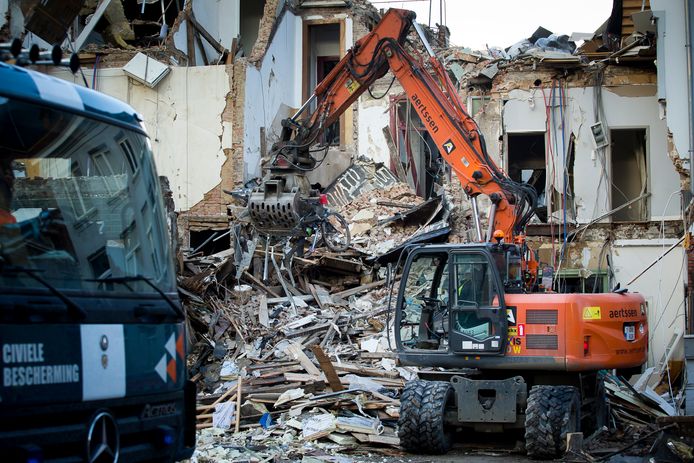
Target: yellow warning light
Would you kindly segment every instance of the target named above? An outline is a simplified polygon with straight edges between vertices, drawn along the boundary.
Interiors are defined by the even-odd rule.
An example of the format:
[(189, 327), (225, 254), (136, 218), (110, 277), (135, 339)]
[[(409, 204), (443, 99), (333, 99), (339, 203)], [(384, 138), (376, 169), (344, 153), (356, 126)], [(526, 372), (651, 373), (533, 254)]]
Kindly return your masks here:
[(495, 230), (493, 234), (493, 238), (497, 240), (499, 243), (503, 240), (504, 236), (504, 234), (502, 230), (497, 230), (499, 229)]

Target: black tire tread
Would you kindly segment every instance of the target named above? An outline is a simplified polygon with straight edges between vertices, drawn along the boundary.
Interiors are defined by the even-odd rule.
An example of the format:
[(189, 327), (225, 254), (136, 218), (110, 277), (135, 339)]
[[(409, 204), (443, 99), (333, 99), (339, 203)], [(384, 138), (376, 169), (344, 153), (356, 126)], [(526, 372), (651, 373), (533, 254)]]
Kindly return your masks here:
[[(575, 424), (570, 423), (571, 419), (576, 417), (575, 413), (580, 413), (580, 398), (577, 388), (570, 386), (548, 386), (543, 385), (532, 387), (529, 395), (526, 409), (525, 430), (525, 441), (527, 455), (534, 459), (551, 459), (561, 456), (565, 452), (567, 432), (577, 430)], [(575, 415), (572, 417), (572, 407)]]
[(421, 437), (419, 421), (422, 404), (423, 394), (426, 387), (426, 381), (420, 380), (413, 380), (406, 383), (400, 399), (400, 415), (398, 421), (398, 436), (400, 440), (400, 445), (407, 450), (413, 452), (419, 450), (421, 443)]
[(450, 400), (452, 392), (452, 387), (449, 382), (433, 381), (428, 383), (424, 393), (420, 417), (421, 448), (420, 452), (434, 454), (444, 454), (448, 452), (452, 445), (452, 438), (450, 430), (445, 427), (444, 418), (446, 405)]

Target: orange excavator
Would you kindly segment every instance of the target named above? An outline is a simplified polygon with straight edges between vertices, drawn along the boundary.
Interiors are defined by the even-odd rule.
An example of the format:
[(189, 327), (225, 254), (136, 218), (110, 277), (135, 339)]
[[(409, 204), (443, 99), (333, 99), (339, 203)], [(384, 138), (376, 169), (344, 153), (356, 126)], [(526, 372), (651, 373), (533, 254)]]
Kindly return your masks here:
[[(281, 139), (272, 148), (272, 164), (260, 186), (249, 197), (249, 212), (257, 228), (268, 233), (282, 232), (297, 225), (319, 192), (312, 190), (304, 173), (321, 165), (312, 155), (320, 135), (375, 82), (390, 70), (398, 80), (445, 161), (451, 166), (474, 206), (478, 243), (410, 246), (401, 254), (402, 274), (395, 305), (394, 333), (400, 364), (420, 367), (419, 379), (407, 382), (402, 395), (398, 432), (403, 448), (422, 453), (445, 453), (453, 444), (456, 430), (468, 428), (486, 432), (523, 429), (527, 454), (534, 458), (555, 458), (564, 452), (567, 433), (600, 429), (607, 421), (609, 413), (605, 395), (604, 370), (614, 370), (623, 376), (638, 372), (647, 359), (648, 335), (645, 300), (641, 295), (622, 291), (598, 294), (561, 294), (538, 285), (536, 255), (526, 245), (523, 233), (536, 205), (535, 189), (511, 179), (489, 158), (481, 132), (458, 98), (456, 90), (428, 42), (412, 11), (390, 9), (368, 35), (361, 37), (316, 89), (311, 97), (293, 117), (284, 121)], [(491, 201), (488, 229), (484, 237), (477, 209), (477, 196), (486, 195)], [(429, 56), (423, 59), (409, 43), (408, 34), (413, 26)]]

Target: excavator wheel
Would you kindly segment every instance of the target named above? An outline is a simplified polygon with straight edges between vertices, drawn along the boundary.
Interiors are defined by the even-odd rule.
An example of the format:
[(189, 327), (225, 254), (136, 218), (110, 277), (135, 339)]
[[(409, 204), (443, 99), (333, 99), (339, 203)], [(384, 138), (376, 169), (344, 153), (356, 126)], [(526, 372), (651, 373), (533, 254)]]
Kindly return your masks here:
[[(402, 427), (399, 434), (402, 446), (413, 453), (434, 454), (443, 454), (449, 451), (452, 445), (452, 432), (444, 423), (446, 407), (453, 403), (454, 391), (449, 382), (423, 381), (424, 387), (420, 390), (417, 386), (413, 386), (412, 399), (408, 399), (411, 405), (405, 407), (405, 392), (401, 401), (401, 421), (403, 408), (411, 408), (407, 412), (405, 418), (410, 425), (416, 423), (416, 427), (409, 427), (406, 432)], [(414, 406), (419, 401), (419, 407)]]
[(400, 399), (401, 404), (400, 409), (400, 415), (398, 421), (398, 434), (401, 446), (408, 451), (413, 452), (417, 452), (421, 446), (420, 417), (423, 395), (427, 382), (422, 380), (413, 380), (406, 383)]
[(562, 456), (566, 449), (566, 434), (572, 432), (580, 431), (580, 395), (578, 389), (572, 386), (533, 386), (529, 394), (526, 411), (525, 430), (526, 449), (528, 456), (534, 459), (552, 459)]

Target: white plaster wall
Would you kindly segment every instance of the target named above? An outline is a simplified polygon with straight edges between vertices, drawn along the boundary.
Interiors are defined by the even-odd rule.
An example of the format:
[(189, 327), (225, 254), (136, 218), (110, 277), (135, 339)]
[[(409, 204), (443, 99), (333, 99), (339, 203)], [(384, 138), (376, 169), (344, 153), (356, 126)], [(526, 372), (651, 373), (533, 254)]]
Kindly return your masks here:
[[(544, 99), (541, 90), (536, 90), (528, 91), (516, 89), (509, 92), (508, 96), (508, 100), (503, 107), (503, 118), (504, 132), (509, 133), (538, 132), (544, 132), (546, 129), (546, 117)], [(549, 95), (549, 91), (545, 90), (545, 94)]]
[[(685, 301), (684, 280), (686, 273), (686, 257), (682, 247), (677, 247), (632, 284), (627, 289), (642, 294), (648, 303), (648, 317), (650, 337), (649, 350), (649, 364), (653, 364), (661, 359), (672, 336), (685, 329)], [(612, 255), (616, 280), (622, 283), (622, 287), (673, 244), (673, 240), (616, 240)]]
[(689, 141), (690, 111), (687, 97), (688, 93), (687, 51), (686, 46), (686, 20), (684, 0), (652, 0), (651, 5), (654, 14), (658, 19), (658, 29), (664, 28), (663, 43), (659, 43), (658, 80), (664, 79), (665, 91), (665, 96), (667, 103), (667, 125), (673, 134), (673, 141), (680, 156), (684, 159), (689, 159)]
[[(230, 89), (230, 82), (225, 66), (201, 66), (197, 67), (174, 67), (155, 89), (151, 89), (128, 78), (120, 68), (103, 69), (98, 71), (97, 86), (98, 90), (128, 103), (142, 115), (151, 140), (155, 161), (159, 175), (166, 175), (170, 181), (177, 211), (185, 211), (203, 199), (203, 195), (221, 182), (220, 170), (225, 158), (223, 148), (231, 148), (231, 125), (221, 122), (221, 114), (225, 106), (226, 96)], [(68, 72), (48, 69), (54, 75), (82, 86), (82, 78), (78, 75), (74, 76)], [(92, 81), (92, 69), (84, 69), (85, 76), (90, 85)]]
[[(390, 163), (390, 152), (385, 138), (383, 134), (383, 128), (389, 126), (390, 120), (389, 99), (388, 95), (380, 99), (374, 99), (364, 93), (358, 100), (358, 147), (357, 154), (382, 163), (389, 167)], [(376, 93), (378, 97), (381, 93)]]
[[(229, 49), (233, 38), (238, 36), (240, 29), (239, 16), (240, 0), (206, 0), (202, 2), (198, 1), (193, 3), (193, 11), (196, 19), (224, 48)], [(187, 21), (183, 21), (173, 37), (176, 48), (187, 54)], [(205, 39), (201, 37), (206, 54), (212, 65), (219, 58), (219, 54)], [(204, 64), (196, 41), (196, 65)]]
[[(607, 129), (632, 128), (647, 128), (647, 137), (649, 189), (651, 195), (649, 199), (651, 220), (676, 219), (680, 217), (678, 199), (671, 197), (672, 192), (679, 187), (679, 178), (667, 154), (666, 125), (659, 117), (658, 105), (655, 86), (640, 86), (638, 96), (625, 87), (603, 89), (603, 99)], [(571, 133), (577, 134), (574, 170), (574, 185), (579, 223), (586, 223), (610, 210), (609, 185), (604, 182), (599, 182), (601, 167), (596, 155), (589, 125), (594, 124), (593, 109), (593, 88), (570, 88), (567, 93), (568, 97), (564, 146), (568, 147), (568, 141)], [(535, 131), (545, 131), (545, 102), (541, 90), (526, 91), (514, 90), (509, 93), (509, 99), (503, 109), (503, 123), (505, 132), (512, 133)], [(555, 153), (555, 186), (562, 190), (562, 174), (561, 135), (558, 131), (558, 143), (559, 151)], [(610, 153), (608, 148), (606, 154), (608, 173)], [(558, 111), (554, 122), (559, 125)], [(547, 98), (550, 93), (545, 89)]]
[(244, 180), (261, 176), (260, 127), (265, 127), (268, 140), (267, 146), (269, 150), (273, 141), (277, 140), (280, 134), (279, 120), (288, 116), (301, 106), (302, 71), (302, 27), (301, 18), (287, 11), (283, 16), (263, 59), (259, 70), (250, 64), (246, 72), (244, 111)]

